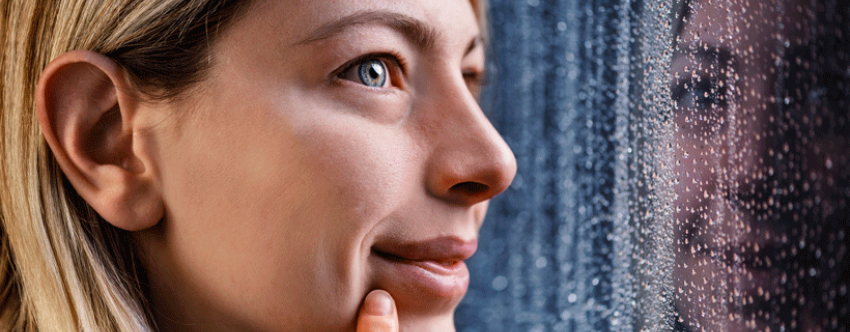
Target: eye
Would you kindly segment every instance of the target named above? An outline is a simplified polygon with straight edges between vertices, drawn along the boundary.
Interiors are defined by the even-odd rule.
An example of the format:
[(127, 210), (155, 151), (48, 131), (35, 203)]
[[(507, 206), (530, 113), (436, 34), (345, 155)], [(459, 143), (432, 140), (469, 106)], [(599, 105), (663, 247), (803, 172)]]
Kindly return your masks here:
[(487, 78), (486, 74), (483, 70), (475, 69), (467, 70), (463, 71), (463, 76), (470, 91), (477, 100), (480, 96), (481, 91), (486, 84), (486, 80)]
[(724, 112), (727, 105), (727, 88), (717, 80), (706, 77), (697, 77), (681, 81), (672, 88), (672, 99), (677, 107), (677, 113), (676, 120), (680, 128), (693, 134), (699, 133), (703, 136), (710, 135), (722, 126), (724, 122)]
[(354, 63), (340, 74), (340, 78), (363, 84), (370, 87), (380, 88), (385, 86), (388, 83), (389, 69), (384, 60), (375, 58), (369, 58)]
[(704, 110), (712, 109), (725, 106), (725, 95), (726, 89), (720, 86), (716, 80), (700, 77), (681, 82), (672, 89), (673, 99), (680, 108)]

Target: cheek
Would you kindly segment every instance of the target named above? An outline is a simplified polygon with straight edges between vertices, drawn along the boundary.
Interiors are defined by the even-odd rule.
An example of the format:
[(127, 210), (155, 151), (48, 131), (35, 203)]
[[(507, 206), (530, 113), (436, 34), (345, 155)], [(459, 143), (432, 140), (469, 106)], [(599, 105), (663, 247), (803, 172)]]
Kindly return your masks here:
[[(695, 139), (687, 137), (690, 133), (680, 131), (679, 136), (673, 144), (676, 146), (673, 170), (675, 177), (674, 188), (677, 195), (676, 202), (681, 209), (694, 209), (707, 202), (709, 197), (713, 192), (719, 161), (713, 139)], [(681, 211), (685, 213), (692, 213), (692, 211)]]
[(398, 207), (402, 200), (423, 184), (415, 179), (421, 177), (422, 170), (419, 166), (419, 154), (414, 147), (411, 139), (397, 127), (376, 125), (356, 116), (346, 115), (335, 115), (331, 121), (323, 122), (312, 121), (299, 128), (297, 134), (298, 144), (309, 152), (308, 161), (312, 171), (320, 175), (333, 189), (334, 200), (345, 207), (345, 214), (354, 213), (360, 220), (375, 222), (386, 216)]
[[(175, 268), (196, 288), (211, 295), (208, 301), (224, 307), (225, 312), (252, 311), (245, 316), (266, 312), (275, 312), (285, 319), (278, 311), (290, 311), (295, 307), (286, 300), (317, 296), (314, 292), (332, 292), (327, 285), (336, 285), (340, 280), (327, 280), (340, 274), (326, 272), (334, 267), (327, 254), (316, 247), (323, 243), (337, 243), (328, 232), (334, 230), (328, 222), (339, 216), (329, 200), (333, 187), (308, 166), (308, 152), (299, 147), (284, 121), (268, 117), (256, 122), (249, 109), (230, 108), (239, 112), (223, 112), (209, 116), (217, 121), (202, 119), (190, 125), (179, 140), (169, 147), (168, 159), (163, 162), (163, 195), (169, 212), (164, 227), (169, 250), (175, 258)], [(238, 119), (229, 113), (242, 114)], [(335, 249), (327, 245), (326, 250)]]
[[(412, 139), (398, 126), (379, 125), (357, 116), (316, 109), (302, 99), (301, 103), (282, 102), (247, 106), (225, 100), (214, 101), (215, 109), (199, 111), (198, 117), (188, 122), (179, 139), (165, 147), (162, 173), (164, 198), (169, 209), (165, 227), (171, 252), (176, 258), (176, 266), (197, 289), (210, 290), (210, 302), (219, 302), (225, 312), (240, 312), (246, 317), (265, 315), (257, 320), (285, 320), (287, 315), (322, 313), (327, 324), (343, 324), (345, 317), (354, 315), (368, 284), (359, 261), (369, 249), (363, 247), (363, 240), (376, 225), (394, 211), (422, 185), (418, 153)], [(305, 298), (325, 299), (311, 302), (315, 308), (305, 308), (300, 300)], [(294, 109), (283, 105), (301, 105)]]

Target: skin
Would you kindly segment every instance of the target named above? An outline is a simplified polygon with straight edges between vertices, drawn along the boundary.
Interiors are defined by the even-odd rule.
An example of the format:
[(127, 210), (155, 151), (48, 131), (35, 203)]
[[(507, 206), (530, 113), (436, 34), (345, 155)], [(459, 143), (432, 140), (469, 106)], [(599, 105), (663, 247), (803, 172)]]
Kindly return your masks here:
[[(474, 243), (490, 198), (507, 189), (517, 169), (512, 152), (482, 113), (475, 97), (484, 67), (484, 51), (476, 18), (469, 3), (454, 1), (261, 1), (229, 28), (211, 48), (212, 67), (207, 77), (175, 101), (145, 101), (111, 60), (85, 51), (70, 52), (50, 64), (39, 85), (39, 114), (45, 136), (64, 172), (80, 195), (109, 223), (131, 231), (148, 273), (150, 300), (159, 329), (170, 331), (320, 331), (360, 330), (453, 331), (453, 311), (465, 293), (468, 276), (458, 276), (457, 286), (444, 291), (403, 283), (377, 258), (373, 247), (380, 242), (413, 242), (445, 237)], [(384, 87), (369, 87), (358, 81), (355, 71), (346, 70), (351, 61), (369, 53), (384, 61), (391, 73)], [(428, 45), (399, 25), (399, 21), (412, 22), (430, 32)], [(392, 296), (389, 316), (368, 314), (387, 295)], [(341, 19), (349, 23), (325, 29)], [(79, 100), (67, 96), (64, 92), (75, 92)]]
[(376, 290), (369, 293), (364, 300), (359, 311), (357, 321), (357, 332), (395, 332), (399, 331), (398, 312), (390, 295), (384, 291), (380, 290)]
[[(680, 182), (676, 188), (680, 210), (675, 217), (684, 225), (679, 231), (680, 246), (677, 250), (676, 273), (680, 299), (677, 303), (678, 310), (692, 331), (736, 331), (763, 330), (766, 326), (740, 308), (745, 297), (754, 295), (759, 287), (769, 288), (770, 280), (765, 271), (751, 270), (726, 258), (725, 247), (740, 252), (755, 245), (765, 246), (766, 240), (777, 237), (768, 229), (754, 229), (749, 212), (740, 208), (726, 192), (743, 190), (754, 185), (754, 175), (764, 168), (759, 158), (765, 150), (764, 138), (755, 138), (755, 133), (764, 131), (765, 117), (769, 112), (766, 99), (771, 93), (766, 75), (770, 55), (777, 44), (770, 36), (780, 32), (774, 25), (746, 24), (751, 21), (760, 23), (773, 15), (765, 8), (760, 8), (755, 2), (743, 1), (732, 2), (702, 1), (682, 31), (680, 48), (687, 49), (701, 44), (728, 51), (735, 60), (727, 63), (721, 60), (690, 55), (686, 52), (678, 53), (672, 64), (674, 76), (680, 80), (695, 76), (711, 77), (729, 84), (736, 73), (741, 79), (734, 83), (743, 93), (715, 91), (732, 102), (725, 104), (718, 104), (694, 114), (681, 107), (676, 118), (679, 129), (677, 140), (679, 162), (675, 169)], [(741, 13), (746, 6), (751, 16), (745, 17), (723, 14), (728, 10)], [(698, 113), (709, 119), (700, 121)], [(742, 293), (734, 294), (738, 288)]]
[[(781, 321), (791, 317), (791, 306), (795, 307), (792, 320), (805, 330), (819, 330), (812, 306), (776, 305), (777, 299), (795, 291), (790, 283), (782, 283), (783, 277), (796, 272), (778, 267), (782, 253), (790, 255), (798, 251), (787, 244), (794, 228), (808, 222), (812, 228), (830, 218), (803, 210), (800, 214), (802, 221), (765, 222), (769, 217), (782, 215), (777, 210), (761, 208), (785, 197), (769, 190), (787, 188), (787, 184), (800, 184), (778, 176), (767, 182), (777, 154), (801, 156), (797, 162), (784, 162), (792, 170), (839, 180), (804, 193), (802, 197), (833, 197), (847, 179), (845, 167), (826, 167), (823, 160), (840, 160), (841, 151), (847, 148), (847, 140), (822, 133), (812, 136), (807, 144), (782, 152), (781, 142), (792, 142), (785, 139), (775, 139), (781, 132), (771, 125), (771, 118), (782, 113), (771, 101), (775, 90), (777, 59), (783, 43), (777, 36), (793, 45), (805, 43), (812, 38), (805, 28), (812, 23), (806, 19), (807, 3), (792, 1), (705, 1), (698, 1), (680, 34), (679, 49), (673, 59), (674, 98), (679, 104), (676, 121), (679, 128), (675, 138), (678, 161), (674, 171), (679, 181), (675, 186), (677, 194), (676, 266), (677, 310), (684, 325), (693, 331), (777, 331)], [(693, 104), (699, 97), (692, 94), (676, 95), (674, 87), (697, 77), (724, 83), (725, 88), (715, 86), (712, 90), (721, 100), (702, 107)], [(723, 61), (723, 57), (702, 57), (696, 49), (705, 47), (728, 52), (730, 61)], [(823, 205), (836, 204), (837, 200), (824, 199)], [(692, 84), (689, 91), (704, 92)], [(773, 268), (766, 267), (767, 260), (773, 262)], [(783, 18), (784, 25), (778, 24), (777, 17)], [(785, 8), (783, 13), (774, 12), (778, 8)], [(752, 192), (767, 192), (762, 197)]]
[[(743, 93), (738, 94), (718, 87), (711, 91), (732, 102), (720, 103), (694, 111), (686, 105), (692, 96), (680, 97), (676, 120), (679, 130), (676, 137), (677, 157), (675, 172), (680, 182), (676, 186), (678, 211), (675, 215), (679, 223), (676, 274), (679, 293), (678, 310), (689, 329), (697, 331), (745, 331), (766, 327), (752, 325), (751, 317), (743, 317), (740, 308), (741, 298), (755, 292), (759, 286), (768, 287), (764, 272), (754, 271), (726, 259), (725, 248), (739, 249), (757, 244), (764, 245), (765, 239), (775, 237), (768, 229), (752, 229), (751, 215), (744, 209), (740, 209), (727, 192), (734, 192), (754, 185), (753, 176), (763, 168), (759, 158), (765, 147), (764, 139), (755, 138), (755, 133), (767, 130), (761, 127), (769, 111), (765, 100), (770, 94), (766, 72), (770, 55), (777, 42), (769, 37), (779, 32), (775, 26), (746, 23), (761, 22), (773, 14), (749, 1), (700, 1), (680, 35), (680, 50), (694, 49), (704, 45), (730, 53), (735, 60), (726, 62), (720, 59), (696, 55), (694, 51), (680, 51), (674, 58), (672, 66), (675, 84), (688, 81), (695, 77), (710, 78), (726, 84), (734, 83)], [(751, 17), (725, 15), (726, 9), (739, 14), (746, 5)], [(736, 288), (746, 293), (733, 295)], [(737, 74), (741, 79), (735, 82), (731, 77)], [(756, 236), (763, 233), (768, 237)]]

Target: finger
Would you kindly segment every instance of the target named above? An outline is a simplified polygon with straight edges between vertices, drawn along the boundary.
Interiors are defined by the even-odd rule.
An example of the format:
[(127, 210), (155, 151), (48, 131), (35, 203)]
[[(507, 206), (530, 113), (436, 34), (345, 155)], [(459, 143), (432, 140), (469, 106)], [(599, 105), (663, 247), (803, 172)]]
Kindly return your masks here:
[(398, 314), (393, 300), (388, 292), (381, 290), (374, 290), (367, 295), (362, 304), (358, 315), (357, 332), (399, 332)]

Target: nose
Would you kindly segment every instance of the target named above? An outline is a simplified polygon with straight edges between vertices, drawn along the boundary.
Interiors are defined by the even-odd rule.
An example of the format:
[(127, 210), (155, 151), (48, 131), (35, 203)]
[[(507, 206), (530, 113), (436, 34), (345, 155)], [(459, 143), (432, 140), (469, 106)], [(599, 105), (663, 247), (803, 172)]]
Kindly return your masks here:
[[(761, 139), (743, 147), (751, 151), (750, 158), (738, 172), (735, 177), (735, 202), (740, 209), (750, 212), (755, 223), (767, 225), (781, 234), (794, 224), (794, 219), (801, 217), (799, 208), (788, 208), (808, 196), (817, 196), (806, 183), (814, 170), (808, 169), (805, 160), (805, 154), (812, 146), (806, 147), (807, 132), (811, 132), (802, 121), (796, 121), (800, 114), (807, 111), (798, 105), (788, 106), (769, 101), (755, 120), (758, 125), (754, 131)], [(752, 141), (752, 138), (741, 138), (743, 142)], [(763, 118), (773, 118), (769, 122)]]
[(462, 78), (451, 84), (434, 84), (428, 93), (428, 102), (424, 103), (428, 109), (423, 110), (430, 124), (426, 126), (431, 147), (426, 170), (426, 186), (430, 194), (453, 204), (468, 206), (488, 200), (507, 189), (516, 174), (516, 161), (512, 151), (483, 113)]

